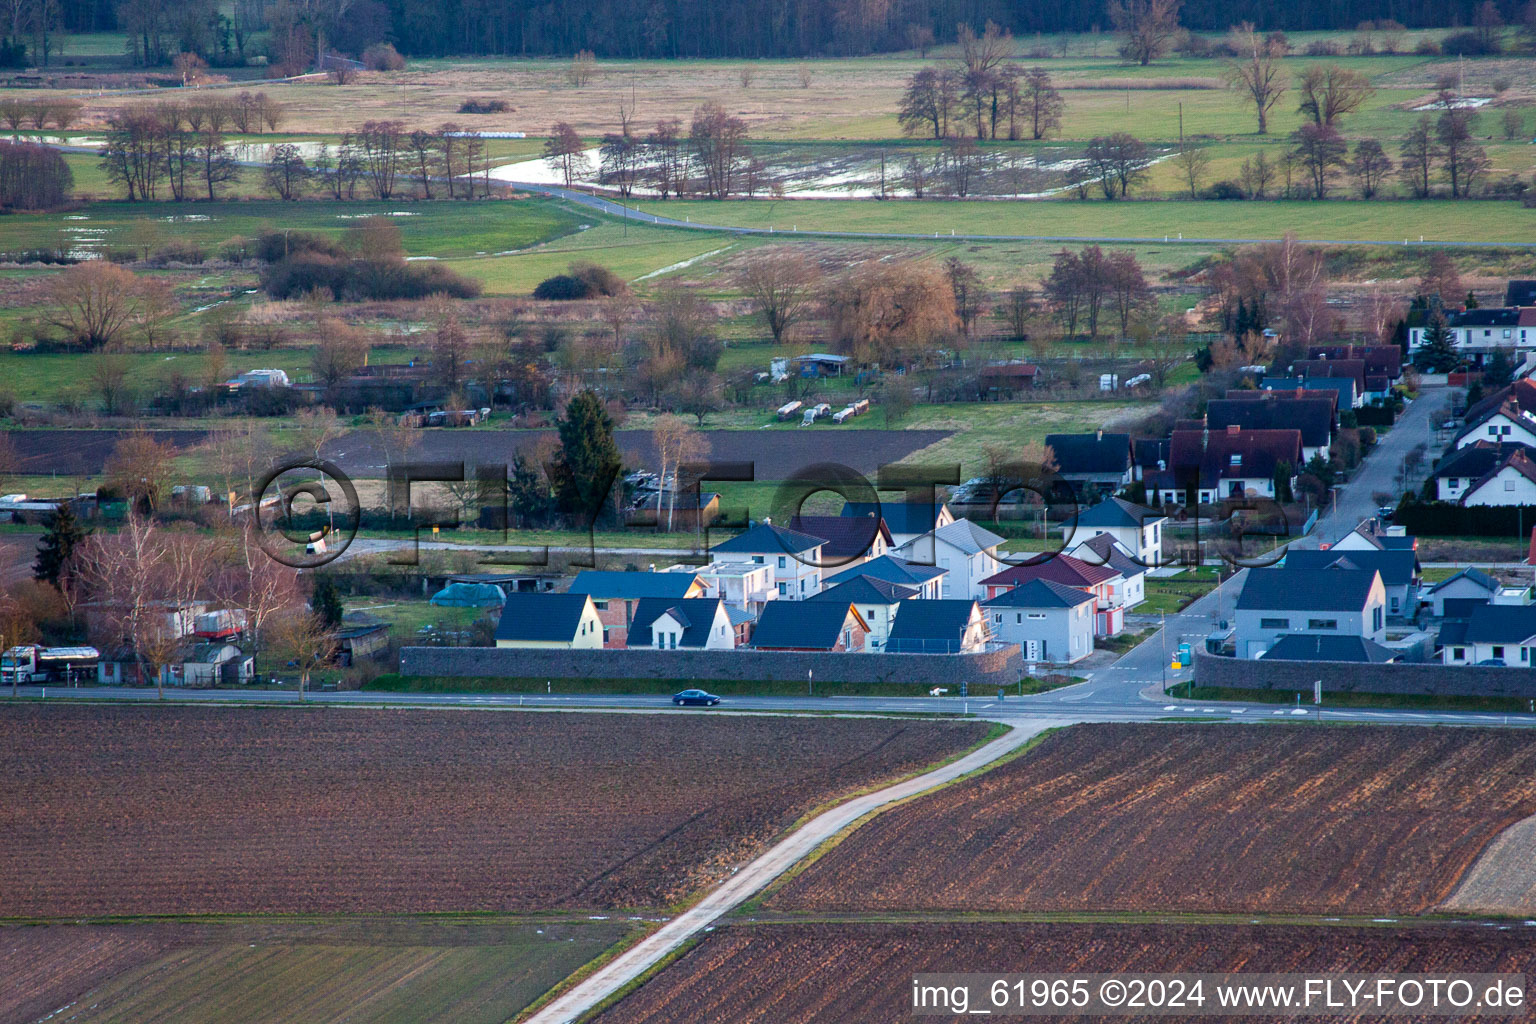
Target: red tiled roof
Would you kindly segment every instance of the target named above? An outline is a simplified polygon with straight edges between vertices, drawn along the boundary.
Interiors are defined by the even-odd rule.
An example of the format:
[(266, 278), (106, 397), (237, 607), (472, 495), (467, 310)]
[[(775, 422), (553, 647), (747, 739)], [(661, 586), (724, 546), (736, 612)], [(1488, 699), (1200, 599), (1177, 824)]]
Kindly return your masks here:
[(1116, 578), (1120, 573), (1105, 566), (1093, 564), (1072, 556), (1059, 554), (1035, 564), (1012, 566), (981, 581), (984, 586), (1019, 586), (1037, 579), (1046, 580), (1080, 589), (1089, 588)]

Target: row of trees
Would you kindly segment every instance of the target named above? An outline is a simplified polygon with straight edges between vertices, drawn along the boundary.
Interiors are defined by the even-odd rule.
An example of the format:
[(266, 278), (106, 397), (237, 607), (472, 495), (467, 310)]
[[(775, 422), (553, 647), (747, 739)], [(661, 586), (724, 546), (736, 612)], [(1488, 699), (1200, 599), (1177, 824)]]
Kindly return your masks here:
[[(652, 132), (640, 137), (631, 130), (627, 111), (621, 111), (621, 131), (605, 135), (601, 141), (599, 179), (627, 197), (637, 188), (647, 188), (663, 199), (692, 193), (721, 200), (732, 194), (754, 195), (765, 189), (766, 164), (749, 149), (746, 121), (729, 113), (711, 100), (697, 107), (687, 128), (678, 119), (659, 121)], [(570, 125), (559, 122), (545, 146), (545, 158), (560, 170), (567, 186), (591, 172), (583, 140)]]
[(488, 197), (492, 189), (490, 171), (493, 164), (485, 138), (447, 122), (435, 130), (407, 130), (401, 121), (366, 121), (357, 131), (344, 134), (336, 150), (323, 143), (308, 160), (296, 144), (276, 145), (262, 173), (263, 185), (276, 198), (293, 201), (315, 190), (335, 200), (351, 200), (363, 195), (376, 199), (390, 199), (404, 192), (418, 192), (427, 199)]
[(167, 187), (173, 199), (182, 201), (202, 196), (212, 200), (238, 176), (238, 165), (228, 137), (231, 132), (248, 133), (263, 126), (275, 130), (283, 118), (283, 109), (260, 93), (244, 93), (232, 98), (213, 97), (196, 101), (149, 104), (116, 109), (107, 117), (102, 166), (109, 180), (123, 188), (129, 201), (158, 199)]
[(978, 140), (997, 139), (1002, 129), (1009, 140), (1044, 138), (1060, 129), (1064, 103), (1048, 72), (1038, 66), (1027, 69), (1008, 59), (1014, 48), (1011, 36), (990, 20), (979, 37), (967, 24), (959, 28), (960, 53), (956, 65), (921, 69), (907, 80), (897, 118), (906, 134), (930, 136), (937, 141), (967, 132)]

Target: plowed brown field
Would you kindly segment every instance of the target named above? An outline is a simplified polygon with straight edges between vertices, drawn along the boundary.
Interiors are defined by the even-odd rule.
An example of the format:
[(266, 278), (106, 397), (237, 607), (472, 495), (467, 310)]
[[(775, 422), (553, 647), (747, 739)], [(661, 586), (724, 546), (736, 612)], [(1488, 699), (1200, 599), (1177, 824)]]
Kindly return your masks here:
[(0, 917), (292, 911), (405, 912), (661, 906), (724, 874), (809, 809), (841, 793), (929, 765), (985, 738), (986, 724), (690, 715), (543, 714), (484, 711), (75, 707), (32, 705), (0, 707), (0, 837)]
[[(892, 924), (738, 925), (720, 929), (599, 1018), (599, 1024), (887, 1024), (948, 1018), (911, 1015), (911, 977), (918, 972), (1167, 972), (1388, 973), (1443, 972), (1536, 973), (1536, 947), (1527, 928), (1502, 931), (1472, 926), (1366, 928), (1232, 925), (933, 923)], [(1148, 1018), (1128, 1014), (1109, 1018), (1071, 1017), (1070, 1021), (1108, 1020), (1123, 1024)], [(1340, 1022), (1369, 1019), (1340, 1014), (1306, 1019)], [(1233, 1018), (1258, 1024), (1264, 1016)], [(1057, 1018), (1033, 1016), (1013, 1019), (1041, 1021)]]
[(1169, 912), (1250, 911), (1369, 914), (1422, 912), (1442, 901), (1485, 846), (1507, 826), (1536, 811), (1536, 742), (1520, 731), (1354, 727), (1094, 725), (1053, 734), (1031, 753), (990, 772), (888, 812), (860, 828), (769, 900), (775, 909), (828, 911), (957, 910), (1139, 910)]

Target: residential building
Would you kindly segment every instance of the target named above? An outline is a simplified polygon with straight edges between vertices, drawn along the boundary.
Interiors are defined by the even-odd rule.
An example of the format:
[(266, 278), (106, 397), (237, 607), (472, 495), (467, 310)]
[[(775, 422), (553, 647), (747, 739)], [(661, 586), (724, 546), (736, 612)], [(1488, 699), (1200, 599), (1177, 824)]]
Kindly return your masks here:
[(1490, 662), (1529, 670), (1533, 664), (1532, 650), (1536, 647), (1536, 605), (1489, 605), (1478, 607), (1474, 614), (1463, 620), (1449, 620), (1443, 624), (1439, 638), (1443, 663), (1453, 665), (1479, 664)]
[(578, 574), (567, 591), (572, 594), (584, 594), (591, 597), (602, 626), (602, 646), (617, 649), (628, 647), (628, 634), (638, 602), (646, 598), (660, 598), (674, 601), (705, 596), (706, 586), (693, 572), (671, 572), (582, 571)]
[(942, 582), (948, 571), (935, 565), (922, 565), (888, 554), (864, 564), (852, 567), (825, 578), (826, 585), (836, 585), (864, 576), (890, 583), (917, 589), (916, 598), (928, 600), (938, 599), (941, 594)]
[(1085, 658), (1094, 650), (1094, 597), (1083, 591), (1047, 580), (1037, 579), (1011, 589), (985, 602), (983, 609), (989, 620), (989, 627), (994, 639), (1018, 643), (1027, 663), (1071, 664)]
[(1119, 579), (1110, 581), (1111, 590), (1110, 597), (1111, 605), (1127, 610), (1133, 609), (1145, 600), (1145, 584), (1148, 567), (1138, 561), (1110, 535), (1102, 534), (1080, 542), (1068, 550), (1068, 554), (1088, 564), (1104, 567), (1119, 574)]
[(1304, 466), (1302, 436), (1298, 429), (1245, 430), (1234, 424), (1222, 430), (1175, 429), (1171, 434), (1168, 470), (1146, 476), (1148, 498), (1160, 504), (1187, 503), (1192, 492), (1199, 504), (1211, 504), (1230, 498), (1277, 498), (1276, 479), (1284, 468), (1292, 482)]
[(1047, 434), (1043, 442), (1056, 462), (1058, 476), (1071, 484), (1075, 492), (1081, 494), (1089, 486), (1101, 492), (1114, 492), (1132, 482), (1134, 462), (1130, 434), (1098, 432), (1079, 434)]
[(1388, 663), (1397, 660), (1398, 653), (1371, 640), (1361, 637), (1320, 634), (1290, 634), (1280, 638), (1262, 656), (1265, 661), (1317, 661), (1374, 664)]
[(1299, 401), (1316, 400), (1328, 403), (1334, 424), (1338, 423), (1339, 393), (1336, 389), (1304, 389), (1300, 388), (1284, 389), (1272, 387), (1262, 390), (1251, 388), (1228, 389), (1223, 397), (1227, 400), (1248, 401)]
[(1522, 451), (1528, 456), (1536, 456), (1536, 448), (1516, 443), (1502, 443), (1485, 440), (1477, 440), (1470, 444), (1449, 450), (1436, 465), (1430, 476), (1435, 485), (1435, 497), (1442, 501), (1460, 501), (1470, 487), (1486, 476), (1516, 451)]
[(769, 563), (744, 562), (713, 562), (703, 566), (680, 565), (669, 567), (665, 572), (680, 572), (694, 574), (703, 586), (700, 593), (687, 596), (717, 598), (724, 601), (728, 607), (748, 612), (755, 617), (766, 602), (775, 599), (778, 595), (774, 580), (775, 569)]
[(1071, 547), (1101, 535), (1109, 535), (1137, 560), (1150, 567), (1162, 565), (1162, 526), (1168, 518), (1152, 509), (1114, 496), (1080, 513), (1063, 524), (1064, 547)]
[(1362, 521), (1356, 528), (1331, 546), (1334, 551), (1363, 550), (1383, 551), (1390, 550), (1417, 551), (1418, 546), (1416, 537), (1407, 534), (1405, 527), (1385, 524), (1375, 516)]
[(915, 502), (845, 502), (839, 515), (846, 517), (882, 518), (890, 535), (892, 547), (898, 547), (917, 537), (954, 522), (955, 518), (950, 509), (942, 501), (931, 505)]
[(741, 534), (712, 546), (711, 554), (717, 562), (745, 562), (770, 566), (773, 570), (772, 584), (777, 598), (787, 600), (802, 600), (821, 591), (824, 539), (784, 528), (765, 520)]
[[(1116, 587), (1126, 581), (1117, 571), (1102, 564), (1093, 564), (1070, 555), (1052, 554), (1022, 564), (1009, 566), (983, 581), (984, 597), (989, 600), (1038, 578), (1079, 589), (1094, 597), (1095, 636), (1114, 636), (1123, 630), (1124, 606), (1115, 600)], [(1100, 535), (1095, 541), (1114, 543), (1109, 535)]]
[[(1529, 409), (1525, 400), (1526, 389), (1519, 389), (1504, 398), (1497, 407), (1474, 416), (1469, 411), (1468, 424), (1456, 436), (1452, 447), (1461, 448), (1483, 441), (1492, 443), (1536, 446), (1536, 402), (1531, 402)], [(1536, 385), (1524, 378), (1520, 383)]]
[(899, 605), (883, 649), (889, 653), (944, 654), (970, 653), (982, 649), (989, 638), (988, 627), (977, 602), (969, 599), (943, 599), (935, 601), (908, 600)]
[(1354, 376), (1342, 377), (1316, 376), (1308, 378), (1266, 375), (1263, 380), (1261, 390), (1281, 392), (1301, 391), (1331, 391), (1336, 397), (1337, 408), (1341, 410), (1360, 408), (1365, 402), (1364, 396), (1357, 387)]
[[(1303, 465), (1318, 454), (1326, 458), (1333, 439), (1334, 407), (1330, 400), (1319, 396), (1297, 400), (1277, 401), (1250, 401), (1234, 399), (1212, 399), (1207, 404), (1205, 426), (1214, 433), (1236, 426), (1245, 432), (1292, 429), (1300, 430), (1301, 436), (1301, 460)], [(1305, 395), (1316, 393), (1301, 392)]]
[(1499, 582), (1481, 569), (1470, 567), (1426, 589), (1424, 596), (1431, 614), (1437, 618), (1447, 615), (1447, 601), (1473, 601), (1479, 603), (1490, 603), (1499, 589)]
[(976, 598), (983, 594), (981, 581), (997, 572), (1001, 565), (995, 552), (1005, 539), (965, 519), (960, 519), (923, 536), (917, 537), (896, 549), (895, 554), (904, 559), (920, 563), (929, 562), (946, 571), (940, 581), (939, 594), (940, 598)]
[[(1483, 366), (1502, 348), (1514, 364), (1520, 363), (1526, 354), (1536, 348), (1536, 320), (1526, 316), (1527, 310), (1517, 307), (1489, 307), (1446, 311), (1446, 320), (1455, 349), (1475, 366)], [(1427, 323), (1409, 328), (1409, 353), (1415, 353), (1424, 346), (1424, 333), (1429, 329)]]
[(753, 633), (752, 646), (760, 650), (840, 652), (863, 651), (869, 628), (850, 601), (845, 611), (824, 602), (808, 601), (774, 601), (765, 606)]
[(736, 632), (724, 603), (718, 598), (692, 598), (680, 600), (661, 598), (644, 598), (638, 602), (627, 642), (629, 648), (716, 650), (731, 649), (736, 646)]
[(797, 515), (790, 520), (790, 529), (823, 539), (825, 543), (822, 552), (824, 569), (835, 570), (880, 557), (893, 547), (892, 535), (883, 518), (878, 516), (865, 517), (818, 515)]
[(1234, 641), (1239, 657), (1253, 659), (1261, 657), (1281, 637), (1293, 633), (1322, 634), (1362, 637), (1380, 643), (1385, 638), (1386, 592), (1377, 571), (1334, 567), (1321, 569), (1261, 568), (1249, 569), (1237, 601), (1234, 622)]
[(1289, 548), (1281, 564), (1288, 569), (1324, 569), (1333, 567), (1375, 571), (1380, 574), (1387, 600), (1387, 614), (1392, 617), (1412, 618), (1417, 614), (1421, 579), (1420, 568), (1415, 552), (1410, 549), (1390, 550), (1342, 550), (1335, 548), (1324, 550), (1297, 549)]
[(865, 650), (883, 650), (898, 608), (904, 602), (919, 596), (919, 590), (915, 587), (893, 583), (866, 575), (859, 575), (837, 584), (809, 599), (810, 601), (853, 604), (868, 628)]
[(1536, 505), (1536, 462), (1521, 448), (1510, 453), (1494, 468), (1466, 488), (1459, 503), (1464, 506), (1523, 506)]
[(1404, 361), (1402, 348), (1395, 344), (1379, 345), (1313, 345), (1308, 348), (1308, 359), (1359, 359), (1364, 361), (1366, 378), (1385, 377), (1393, 381), (1400, 378)]
[(508, 595), (495, 631), (495, 647), (500, 648), (570, 649), (600, 649), (604, 646), (602, 622), (599, 617), (592, 596), (580, 593), (514, 593)]

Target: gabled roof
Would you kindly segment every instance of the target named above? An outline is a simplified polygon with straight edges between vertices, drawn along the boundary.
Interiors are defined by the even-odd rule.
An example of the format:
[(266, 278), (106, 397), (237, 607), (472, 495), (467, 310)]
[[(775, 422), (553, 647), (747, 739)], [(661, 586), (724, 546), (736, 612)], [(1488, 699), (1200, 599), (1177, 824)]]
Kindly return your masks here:
[(1307, 378), (1266, 376), (1263, 381), (1263, 389), (1281, 391), (1331, 391), (1337, 393), (1339, 404), (1352, 406), (1357, 393), (1356, 383), (1353, 377), (1315, 377)]
[(1249, 430), (1228, 428), (1221, 430), (1177, 430), (1172, 433), (1168, 475), (1175, 487), (1185, 485), (1187, 475), (1197, 471), (1200, 486), (1209, 487), (1224, 479), (1272, 478), (1281, 462), (1289, 463), (1294, 473), (1302, 468), (1302, 433), (1296, 429), (1271, 429)]
[(1326, 398), (1317, 397), (1283, 402), (1248, 401), (1233, 399), (1213, 399), (1207, 403), (1206, 423), (1213, 433), (1235, 424), (1245, 432), (1278, 429), (1298, 429), (1302, 436), (1302, 444), (1307, 447), (1326, 447), (1331, 441), (1333, 425), (1334, 404)]
[(1154, 510), (1117, 497), (1112, 497), (1079, 513), (1069, 521), (1073, 526), (1103, 528), (1136, 527), (1164, 521), (1167, 517)]
[(1462, 439), (1479, 431), (1492, 419), (1502, 416), (1532, 433), (1536, 433), (1536, 411), (1524, 408), (1517, 397), (1512, 393), (1504, 398), (1500, 404), (1492, 408), (1485, 408), (1481, 402), (1477, 408), (1485, 410), (1475, 417), (1469, 417), (1467, 425), (1459, 431), (1454, 440), (1454, 444), (1459, 445)]
[(1519, 309), (1511, 307), (1482, 307), (1478, 308), (1451, 312), (1448, 317), (1449, 326), (1462, 328), (1469, 327), (1512, 327), (1518, 325)]
[(583, 613), (590, 598), (587, 594), (542, 592), (538, 593), (514, 593), (507, 594), (495, 634), (495, 640), (542, 642), (568, 642), (576, 637)]
[(810, 597), (808, 601), (838, 601), (845, 603), (892, 605), (914, 597), (919, 591), (914, 587), (894, 583), (865, 575), (859, 575)]
[(1469, 643), (1523, 644), (1536, 638), (1536, 605), (1490, 605), (1477, 610), (1467, 622), (1465, 641)]
[[(1100, 534), (1076, 546), (1073, 550), (1079, 553), (1075, 556), (1089, 565), (1100, 565), (1130, 579), (1147, 571), (1148, 567), (1138, 562), (1111, 534)], [(1091, 557), (1085, 552), (1091, 552), (1096, 557)]]
[(1334, 360), (1345, 359), (1360, 359), (1365, 362), (1367, 376), (1383, 376), (1394, 379), (1400, 376), (1403, 359), (1403, 351), (1398, 345), (1316, 345), (1308, 347), (1308, 359), (1326, 358)]
[(1277, 568), (1256, 568), (1249, 570), (1236, 605), (1237, 610), (1312, 612), (1317, 611), (1359, 612), (1365, 608), (1372, 589), (1379, 577), (1375, 570), (1331, 568), (1317, 569)]
[(1497, 442), (1479, 439), (1472, 444), (1449, 450), (1436, 466), (1431, 475), (1435, 479), (1467, 477), (1474, 481), (1482, 477), (1516, 450), (1524, 450), (1530, 455), (1536, 455), (1536, 449), (1518, 442)]
[(238, 646), (226, 643), (194, 643), (182, 649), (180, 660), (185, 663), (204, 664), (220, 664), (244, 655)]
[[(1005, 542), (1004, 538), (962, 517), (951, 523), (932, 532), (935, 537), (967, 554), (973, 554), (993, 549)], [(922, 537), (912, 539), (903, 546), (903, 550), (908, 550), (922, 541)]]
[(930, 506), (919, 503), (895, 502), (891, 503), (869, 502), (845, 502), (840, 514), (844, 517), (861, 517), (878, 516), (883, 518), (890, 532), (902, 534), (922, 534), (934, 529), (941, 509), (946, 508), (941, 501)]
[(1367, 372), (1365, 359), (1305, 359), (1293, 361), (1291, 368), (1292, 375), (1309, 379), (1322, 378), (1349, 378), (1354, 380), (1358, 389), (1362, 391), (1366, 390), (1366, 380)]
[(1335, 565), (1358, 570), (1373, 570), (1380, 573), (1384, 586), (1402, 586), (1411, 583), (1416, 569), (1416, 554), (1411, 550), (1302, 550), (1291, 547), (1286, 554), (1282, 565), (1289, 570), (1325, 569)]
[(1063, 474), (1123, 474), (1132, 463), (1131, 438), (1129, 434), (1098, 431), (1094, 433), (1072, 434), (1061, 433), (1045, 435), (1044, 445), (1053, 452), (1059, 472)]
[(1049, 580), (1037, 579), (1009, 590), (985, 602), (984, 608), (1071, 608), (1094, 600), (1093, 594)]
[[(1328, 402), (1336, 414), (1339, 397), (1339, 391), (1331, 389), (1316, 389), (1308, 390), (1297, 387), (1282, 389), (1277, 387), (1273, 389), (1258, 390), (1242, 389), (1231, 389), (1226, 392), (1224, 398), (1228, 400), (1289, 402), (1289, 401), (1324, 400)], [(1274, 378), (1277, 382), (1281, 378)]]
[(886, 643), (886, 651), (902, 654), (904, 648), (913, 652), (922, 652), (926, 642), (936, 641), (955, 642), (961, 640), (978, 606), (974, 600), (962, 599), (905, 601), (899, 606)]
[(870, 549), (875, 537), (882, 537), (888, 547), (892, 542), (890, 531), (883, 518), (876, 519), (826, 515), (798, 516), (791, 518), (790, 529), (823, 539), (826, 543), (823, 549), (823, 558), (829, 560), (864, 556)]
[(1057, 554), (1043, 558), (1036, 564), (1012, 565), (981, 581), (982, 585), (995, 586), (1018, 586), (1037, 579), (1042, 579), (1077, 588), (1092, 587), (1113, 580), (1122, 574), (1104, 565), (1096, 565), (1069, 555)]
[(757, 525), (739, 535), (712, 546), (712, 553), (781, 554), (799, 554), (813, 550), (824, 545), (824, 539), (765, 522)]
[(1263, 660), (1346, 662), (1379, 664), (1396, 660), (1397, 653), (1365, 637), (1318, 634), (1290, 634), (1282, 637), (1262, 656)]
[(1458, 581), (1470, 583), (1491, 593), (1497, 590), (1499, 586), (1498, 582), (1489, 574), (1474, 567), (1469, 567), (1442, 581), (1428, 588), (1424, 593), (1433, 594)]
[(685, 628), (679, 639), (679, 647), (703, 647), (708, 641), (721, 602), (720, 598), (696, 598), (677, 600), (662, 598), (642, 598), (636, 605), (626, 644), (631, 647), (650, 647), (653, 641), (652, 626), (663, 614), (669, 614)]
[(1479, 490), (1506, 469), (1514, 471), (1533, 483), (1536, 483), (1536, 462), (1521, 449), (1510, 454), (1467, 489), (1461, 500), (1463, 504)]
[(683, 599), (698, 586), (698, 579), (692, 572), (581, 571), (569, 587), (570, 594), (589, 594), (596, 600), (631, 600), (651, 598)]
[(868, 627), (849, 602), (845, 615), (830, 613), (826, 602), (774, 600), (764, 605), (752, 638), (752, 646), (760, 648), (796, 648), (830, 650), (837, 645), (846, 619), (851, 615), (863, 626)]
[(892, 555), (885, 555), (825, 578), (823, 584), (832, 585), (839, 584), (861, 576), (867, 576), (888, 582), (911, 586), (918, 586), (937, 577), (945, 575), (948, 570), (935, 566), (918, 564)]

